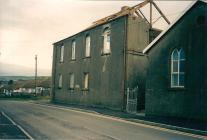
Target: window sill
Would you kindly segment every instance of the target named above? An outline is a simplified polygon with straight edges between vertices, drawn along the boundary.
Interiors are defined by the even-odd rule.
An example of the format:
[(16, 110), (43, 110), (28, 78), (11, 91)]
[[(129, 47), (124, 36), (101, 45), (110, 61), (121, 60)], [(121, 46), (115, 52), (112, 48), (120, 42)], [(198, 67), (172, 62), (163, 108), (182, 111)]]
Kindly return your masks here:
[(102, 53), (101, 56), (106, 56), (112, 54), (110, 52), (108, 53)]
[(68, 90), (73, 91), (74, 91), (74, 88), (68, 88)]
[(82, 89), (82, 91), (89, 91), (89, 89)]
[(184, 87), (169, 87), (168, 90), (173, 91), (183, 91), (187, 89)]
[(81, 59), (90, 59), (92, 57), (90, 56), (85, 56), (85, 57)]
[(71, 62), (76, 61), (76, 59), (72, 59), (70, 60)]

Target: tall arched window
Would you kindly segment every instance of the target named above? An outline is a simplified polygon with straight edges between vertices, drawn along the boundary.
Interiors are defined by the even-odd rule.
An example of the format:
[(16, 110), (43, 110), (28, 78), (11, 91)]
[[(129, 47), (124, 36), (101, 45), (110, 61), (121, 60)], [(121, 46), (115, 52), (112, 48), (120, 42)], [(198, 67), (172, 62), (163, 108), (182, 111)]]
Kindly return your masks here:
[(103, 40), (103, 54), (109, 54), (111, 52), (110, 43), (110, 29), (109, 28), (105, 28), (103, 34), (104, 39)]
[(171, 55), (171, 87), (178, 87), (182, 88), (184, 87), (185, 75), (185, 53), (183, 49), (177, 50), (179, 49), (174, 49)]

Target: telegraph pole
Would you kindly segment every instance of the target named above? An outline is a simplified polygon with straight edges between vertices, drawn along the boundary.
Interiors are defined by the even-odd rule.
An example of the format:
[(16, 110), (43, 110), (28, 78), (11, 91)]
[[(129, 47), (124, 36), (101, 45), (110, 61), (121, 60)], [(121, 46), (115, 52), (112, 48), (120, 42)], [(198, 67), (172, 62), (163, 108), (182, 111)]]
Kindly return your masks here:
[(35, 55), (35, 96), (37, 96), (37, 55)]

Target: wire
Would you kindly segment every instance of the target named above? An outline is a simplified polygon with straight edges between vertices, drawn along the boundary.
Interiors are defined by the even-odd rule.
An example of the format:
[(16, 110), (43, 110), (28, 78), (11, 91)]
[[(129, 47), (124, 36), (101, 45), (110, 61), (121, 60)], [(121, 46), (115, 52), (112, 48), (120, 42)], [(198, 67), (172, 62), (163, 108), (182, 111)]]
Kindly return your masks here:
[[(185, 11), (181, 11), (179, 12), (168, 14), (165, 16), (168, 17), (174, 15), (180, 14), (184, 12)], [(164, 16), (160, 16), (157, 18), (152, 20), (156, 20), (151, 23), (154, 24), (155, 23), (163, 17)]]

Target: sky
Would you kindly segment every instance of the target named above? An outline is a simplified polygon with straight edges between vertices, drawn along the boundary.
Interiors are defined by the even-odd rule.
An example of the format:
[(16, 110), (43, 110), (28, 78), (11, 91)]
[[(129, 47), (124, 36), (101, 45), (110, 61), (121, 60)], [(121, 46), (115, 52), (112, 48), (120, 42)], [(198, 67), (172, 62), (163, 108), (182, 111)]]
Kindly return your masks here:
[[(0, 0), (0, 63), (14, 64), (28, 67), (33, 68), (35, 63), (35, 59), (34, 58), (37, 53), (38, 57), (38, 68), (45, 69), (51, 69), (52, 65), (52, 43), (72, 35), (88, 27), (95, 21), (99, 19), (114, 13), (120, 11), (122, 6), (132, 6), (141, 2), (142, 1), (98, 1), (58, 0)], [(171, 21), (175, 20), (176, 17), (183, 12), (183, 11), (192, 1), (155, 1), (155, 2), (167, 17)], [(161, 19), (156, 22), (153, 26), (157, 28), (163, 29), (167, 27), (167, 24)], [(145, 15), (149, 18), (149, 5), (142, 9)], [(159, 16), (155, 9), (153, 9), (153, 20), (155, 21)]]

